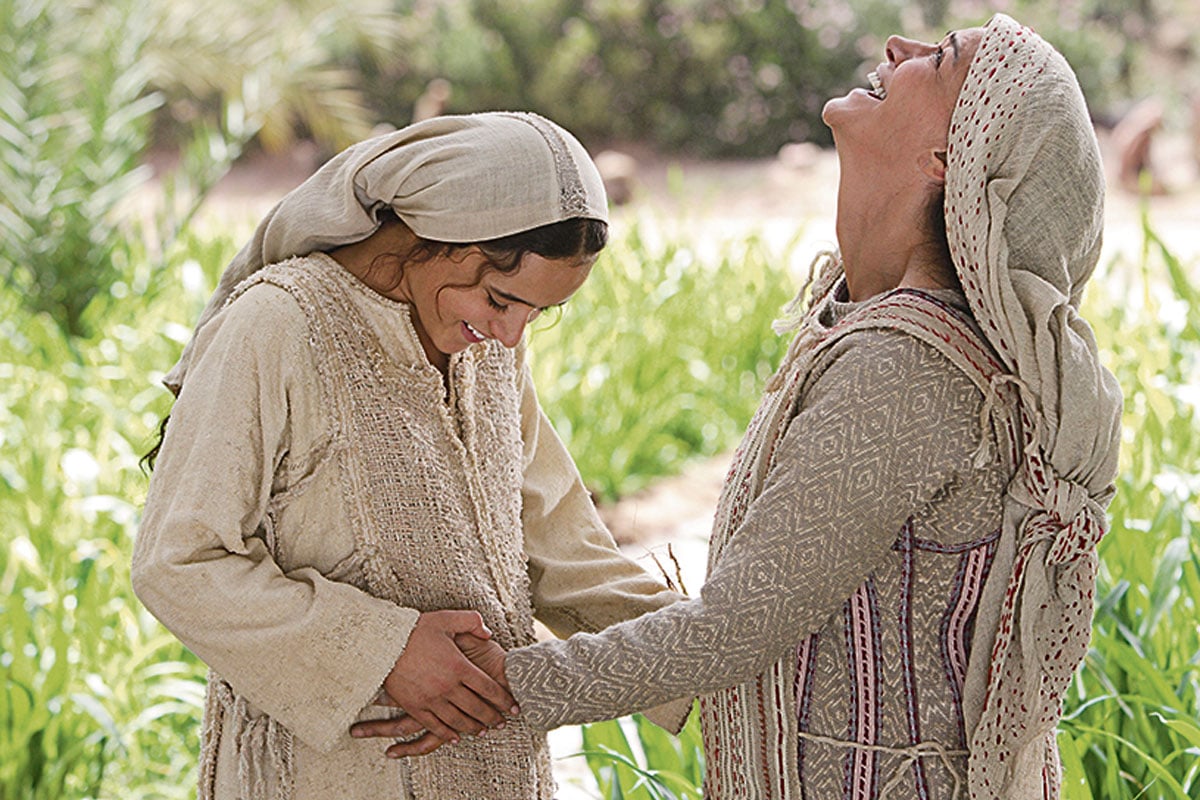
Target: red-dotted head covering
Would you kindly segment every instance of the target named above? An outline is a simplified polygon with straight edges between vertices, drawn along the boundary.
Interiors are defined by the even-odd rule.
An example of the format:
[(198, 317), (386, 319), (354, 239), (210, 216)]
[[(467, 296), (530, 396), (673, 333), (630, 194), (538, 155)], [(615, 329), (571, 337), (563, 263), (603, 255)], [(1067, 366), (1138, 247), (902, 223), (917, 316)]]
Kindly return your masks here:
[(1089, 643), (1097, 556), (1094, 548), (1107, 526), (1105, 513), (1117, 467), (1122, 395), (1115, 379), (1100, 363), (1092, 330), (1078, 313), (1078, 302), (1100, 254), (1104, 181), (1096, 139), (1077, 80), (1067, 61), (1039, 36), (1001, 13), (989, 22), (962, 89), (950, 124), (945, 209), (949, 246), (971, 310), (1009, 372), (995, 382), (989, 404), (1017, 422), (1016, 441), (1003, 443), (1014, 459), (1015, 475), (1006, 494), (1001, 551), (981, 603), (965, 690), (970, 757), (969, 784), (972, 798), (1042, 798), (1044, 764), (1056, 762), (1053, 736), (1065, 690)]

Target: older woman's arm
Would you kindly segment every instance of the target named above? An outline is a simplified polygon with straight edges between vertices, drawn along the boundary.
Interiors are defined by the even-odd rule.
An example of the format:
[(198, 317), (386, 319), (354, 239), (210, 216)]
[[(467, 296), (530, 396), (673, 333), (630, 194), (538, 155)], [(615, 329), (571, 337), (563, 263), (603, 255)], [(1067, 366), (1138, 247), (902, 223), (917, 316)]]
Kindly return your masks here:
[[(521, 425), (525, 449), (522, 515), (534, 613), (556, 636), (565, 637), (578, 632), (594, 632), (685, 599), (620, 551), (608, 529), (604, 525), (568, 451), (540, 406), (528, 366), (521, 364)], [(693, 703), (691, 694), (645, 713), (652, 721), (676, 733), (682, 726)]]
[(772, 471), (696, 600), (674, 605), (595, 634), (582, 634), (513, 651), (506, 658), (507, 679), (528, 723), (542, 729), (624, 715), (672, 699), (736, 685), (758, 674), (826, 621), (886, 557), (904, 521), (969, 466), (978, 438), (978, 411), (982, 398), (972, 382), (929, 345), (895, 331), (866, 331), (849, 334), (829, 353), (827, 366), (807, 392), (778, 449)]

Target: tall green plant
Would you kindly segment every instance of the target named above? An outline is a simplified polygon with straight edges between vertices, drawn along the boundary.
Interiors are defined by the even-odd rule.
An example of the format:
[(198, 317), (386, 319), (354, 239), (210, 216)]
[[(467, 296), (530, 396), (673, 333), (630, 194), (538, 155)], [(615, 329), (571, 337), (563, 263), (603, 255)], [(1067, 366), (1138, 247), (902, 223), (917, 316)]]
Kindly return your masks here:
[(584, 757), (603, 798), (626, 800), (701, 800), (704, 758), (698, 715), (694, 710), (678, 736), (672, 736), (640, 715), (634, 715), (627, 720), (601, 722), (581, 726), (583, 750), (578, 754)]
[(176, 319), (195, 317), (211, 275), (233, 250), (229, 242), (203, 248), (188, 241), (192, 254), (209, 262), (205, 268), (176, 250), (165, 269), (153, 270), (140, 257), (118, 274), (137, 301), (94, 321), (96, 334), (67, 341), (50, 318), (24, 309), (16, 291), (0, 290), (0, 530), (4, 531), (0, 561), (0, 800), (71, 800), (81, 798), (186, 798), (192, 792), (204, 667), (139, 606), (129, 587), (128, 560), (146, 482), (137, 462), (168, 402), (168, 392), (155, 385), (155, 373), (172, 362), (187, 331)]
[(205, 197), (264, 124), (255, 90), (222, 98), (215, 114), (193, 120), (182, 142), (180, 166), (166, 174), (157, 193), (146, 185), (153, 171), (145, 163), (155, 111), (162, 105), (162, 94), (153, 88), (162, 79), (154, 53), (163, 39), (163, 8), (135, 0), (55, 2), (48, 0), (0, 0), (0, 196), (0, 230), (6, 242), (0, 250), (0, 279), (16, 290), (28, 310), (49, 315), (69, 337), (90, 335), (88, 307), (96, 301), (124, 297), (130, 289), (120, 280), (135, 253), (129, 243), (145, 241), (149, 249), (138, 254), (157, 263), (194, 215)]
[(1069, 799), (1158, 797), (1183, 798), (1200, 796), (1200, 608), (1200, 424), (1197, 376), (1200, 372), (1200, 296), (1192, 269), (1175, 257), (1144, 217), (1143, 248), (1139, 262), (1117, 261), (1094, 286), (1088, 312), (1095, 323), (1098, 340), (1125, 392), (1124, 438), (1121, 469), (1110, 513), (1112, 529), (1101, 542), (1095, 625), (1091, 649), (1074, 683), (1059, 736), (1067, 779), (1065, 795)]
[(149, 169), (139, 164), (151, 111), (160, 103), (157, 95), (147, 93), (148, 73), (140, 59), (151, 31), (134, 0), (62, 2), (47, 0), (0, 0), (0, 154), (0, 193), (4, 198), (0, 226), (6, 244), (0, 250), (0, 277), (19, 292), (30, 309), (51, 314), (71, 336), (87, 334), (84, 311), (93, 298), (111, 288), (128, 253), (118, 222), (120, 205), (148, 178)]
[(640, 223), (634, 222), (603, 253), (586, 285), (568, 302), (556, 326), (534, 331), (530, 339), (531, 363), (544, 407), (575, 457), (584, 478), (599, 497), (610, 500), (640, 488), (653, 479), (676, 471), (686, 459), (717, 454), (739, 441), (763, 387), (782, 355), (783, 342), (769, 328), (798, 286), (786, 267), (791, 246), (776, 254), (757, 236), (704, 246), (675, 240), (653, 243)]

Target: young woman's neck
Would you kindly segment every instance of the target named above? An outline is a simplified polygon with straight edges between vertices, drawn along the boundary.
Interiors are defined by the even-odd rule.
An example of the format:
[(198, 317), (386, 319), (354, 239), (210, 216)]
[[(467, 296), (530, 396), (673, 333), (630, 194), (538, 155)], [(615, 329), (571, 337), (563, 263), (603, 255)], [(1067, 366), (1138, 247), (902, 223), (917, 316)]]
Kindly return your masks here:
[[(337, 248), (328, 254), (366, 286), (384, 297), (411, 305), (412, 300), (404, 280), (404, 270), (408, 265), (403, 255), (410, 252), (416, 243), (416, 238), (404, 224), (387, 221), (367, 239)], [(449, 357), (438, 350), (422, 323), (419, 315), (414, 313), (409, 316), (428, 361), (446, 377), (449, 367)]]
[(381, 295), (402, 302), (408, 302), (409, 298), (403, 280), (404, 261), (403, 254), (409, 252), (415, 243), (415, 237), (407, 227), (397, 222), (385, 222), (381, 227), (366, 239), (337, 248), (329, 254), (365, 285)]

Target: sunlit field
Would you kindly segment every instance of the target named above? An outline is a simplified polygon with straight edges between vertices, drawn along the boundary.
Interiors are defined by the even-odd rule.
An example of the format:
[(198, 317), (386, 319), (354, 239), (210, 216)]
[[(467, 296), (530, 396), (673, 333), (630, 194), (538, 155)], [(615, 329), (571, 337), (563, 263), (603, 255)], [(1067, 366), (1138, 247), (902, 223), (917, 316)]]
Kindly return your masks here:
[[(119, 263), (120, 280), (87, 310), (91, 336), (67, 340), (47, 317), (26, 312), (12, 289), (0, 289), (0, 589), (0, 800), (192, 797), (205, 668), (139, 606), (129, 587), (128, 563), (148, 480), (137, 464), (170, 400), (158, 379), (174, 361), (234, 244), (233, 238), (184, 236), (155, 271), (137, 252)], [(1142, 253), (1104, 263), (1084, 304), (1109, 366), (1120, 379), (1126, 395), (1124, 446), (1110, 533), (1101, 543), (1102, 566), (1093, 647), (1071, 690), (1060, 735), (1067, 798), (1184, 798), (1200, 794), (1200, 680), (1198, 497), (1200, 456), (1200, 304), (1198, 267), (1175, 260), (1146, 224)], [(608, 502), (734, 445), (785, 345), (769, 326), (797, 285), (784, 265), (796, 254), (772, 250), (753, 234), (701, 249), (680, 241), (652, 241), (636, 223), (621, 230), (584, 287), (553, 324), (540, 324), (531, 339), (531, 356), (543, 402), (598, 498)], [(701, 755), (694, 723), (680, 741), (635, 721), (588, 726), (583, 737), (601, 797), (698, 797)]]

